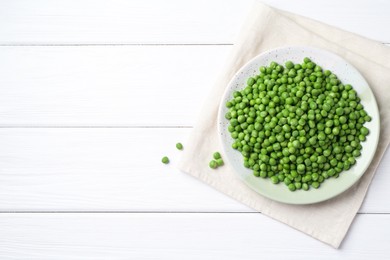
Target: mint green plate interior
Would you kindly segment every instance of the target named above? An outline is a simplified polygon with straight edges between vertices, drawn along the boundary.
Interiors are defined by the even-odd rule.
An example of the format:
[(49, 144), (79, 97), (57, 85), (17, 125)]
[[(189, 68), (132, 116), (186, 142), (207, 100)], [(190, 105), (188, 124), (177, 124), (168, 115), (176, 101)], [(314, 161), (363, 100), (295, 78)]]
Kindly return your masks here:
[[(240, 179), (247, 185), (255, 191), (264, 196), (276, 201), (292, 204), (309, 204), (321, 202), (332, 198), (340, 194), (348, 189), (360, 179), (370, 164), (375, 154), (379, 138), (380, 124), (379, 112), (375, 98), (368, 84), (360, 73), (352, 65), (342, 58), (328, 51), (311, 47), (297, 46), (291, 46), (271, 50), (261, 54), (251, 60), (240, 69), (234, 76), (228, 85), (220, 104), (218, 118), (218, 130), (223, 149), (224, 157), (232, 167)], [(234, 91), (244, 89), (248, 78), (257, 74), (260, 66), (268, 66), (271, 60), (283, 65), (288, 59), (296, 63), (302, 63), (303, 57), (308, 57), (324, 69), (328, 69), (337, 75), (343, 84), (351, 84), (361, 98), (361, 102), (368, 114), (372, 117), (372, 121), (365, 124), (370, 131), (366, 141), (362, 143), (363, 148), (361, 155), (357, 160), (356, 164), (347, 171), (343, 171), (338, 178), (329, 178), (317, 189), (312, 188), (308, 191), (299, 190), (292, 192), (282, 183), (275, 185), (271, 183), (270, 179), (264, 179), (254, 176), (251, 170), (244, 167), (241, 153), (231, 148), (233, 141), (227, 129), (229, 122), (224, 116), (228, 110), (225, 106), (226, 102), (231, 99)]]

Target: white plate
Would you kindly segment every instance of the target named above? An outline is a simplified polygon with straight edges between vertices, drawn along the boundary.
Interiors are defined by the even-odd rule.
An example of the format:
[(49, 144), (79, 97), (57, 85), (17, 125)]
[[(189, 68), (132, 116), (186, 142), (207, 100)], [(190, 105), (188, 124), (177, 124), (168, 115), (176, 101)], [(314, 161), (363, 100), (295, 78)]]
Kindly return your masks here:
[[(324, 201), (334, 197), (345, 191), (349, 188), (364, 174), (375, 154), (379, 138), (380, 124), (379, 112), (375, 98), (368, 84), (359, 72), (350, 64), (340, 57), (330, 52), (320, 49), (310, 47), (296, 46), (290, 46), (271, 50), (261, 54), (250, 61), (237, 72), (228, 85), (220, 104), (218, 118), (218, 129), (225, 157), (237, 174), (238, 177), (251, 188), (260, 194), (276, 201), (292, 204), (309, 204)], [(227, 129), (229, 122), (224, 116), (228, 110), (225, 105), (227, 101), (232, 99), (232, 95), (235, 90), (241, 90), (246, 86), (246, 82), (248, 78), (258, 74), (260, 66), (268, 66), (272, 60), (283, 65), (289, 60), (295, 63), (302, 63), (304, 57), (308, 57), (314, 62), (323, 68), (331, 71), (336, 74), (343, 84), (351, 84), (357, 92), (362, 104), (367, 112), (373, 119), (364, 125), (371, 130), (366, 141), (361, 143), (363, 147), (361, 152), (361, 156), (357, 158), (356, 163), (350, 170), (341, 172), (339, 178), (330, 178), (324, 181), (318, 189), (311, 188), (309, 191), (298, 190), (292, 193), (284, 183), (272, 184), (269, 178), (265, 179), (254, 176), (251, 170), (243, 166), (243, 159), (241, 153), (231, 148), (233, 141)]]

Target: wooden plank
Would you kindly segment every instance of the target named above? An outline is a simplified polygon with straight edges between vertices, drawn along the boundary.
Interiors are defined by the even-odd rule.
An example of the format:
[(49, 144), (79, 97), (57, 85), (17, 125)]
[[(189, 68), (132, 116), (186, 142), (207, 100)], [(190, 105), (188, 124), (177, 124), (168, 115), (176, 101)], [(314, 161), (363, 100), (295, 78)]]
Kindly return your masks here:
[(260, 214), (241, 213), (233, 214), (222, 213), (218, 214), (209, 213), (145, 214), (0, 214), (0, 259), (152, 259), (287, 259), (351, 259), (355, 260), (376, 259), (388, 259), (390, 255), (390, 249), (387, 245), (390, 234), (390, 215), (358, 215), (347, 237), (338, 251), (310, 237), (269, 218)]
[[(253, 212), (252, 210), (193, 178), (176, 170), (175, 165), (180, 157), (180, 152), (175, 147), (176, 142), (182, 142), (185, 146), (187, 137), (191, 129), (178, 128), (166, 129), (138, 128), (134, 129), (96, 128), (92, 129), (66, 128), (67, 129), (0, 129), (0, 207), (0, 211), (112, 211), (173, 212)], [(360, 212), (367, 213), (390, 213), (390, 204), (386, 201), (390, 196), (390, 191), (387, 187), (390, 177), (387, 173), (390, 168), (390, 153), (388, 152), (385, 156), (371, 187), (365, 203)], [(165, 166), (160, 160), (165, 154), (171, 158), (171, 164)]]
[(210, 91), (222, 68), (232, 46), (82, 46), (4, 47), (0, 48), (0, 66), (2, 73), (0, 80), (0, 126), (143, 126), (193, 126), (204, 100)]
[[(185, 139), (191, 129), (103, 129), (0, 129), (0, 192), (0, 211), (23, 210), (46, 211), (69, 210), (88, 211), (92, 210), (145, 211), (224, 211), (227, 205), (230, 209), (248, 210), (241, 205), (175, 169), (175, 163), (180, 159), (180, 152), (175, 147), (176, 142), (182, 141), (185, 146)], [(160, 159), (167, 154), (171, 160), (171, 164), (163, 165)]]
[[(105, 0), (76, 0), (60, 1), (38, 0), (33, 2), (24, 0), (0, 2), (0, 44), (120, 44), (171, 43), (175, 44), (200, 43), (233, 43), (248, 12), (252, 5), (253, 0), (241, 1), (237, 0), (191, 1), (167, 0), (163, 2), (156, 0), (136, 0), (130, 1), (120, 0), (110, 1), (109, 5)], [(266, 3), (288, 11), (293, 12), (384, 42), (390, 42), (390, 33), (387, 29), (390, 24), (390, 15), (388, 17), (389, 3), (381, 0), (366, 1), (362, 0), (352, 2), (333, 0), (307, 1), (301, 0), (265, 0)]]
[(221, 69), (231, 46), (130, 46), (110, 47), (106, 46), (28, 47), (4, 47), (0, 48), (0, 66), (2, 73), (0, 80), (0, 126), (28, 126), (32, 125), (49, 126), (89, 126), (103, 125), (116, 126), (151, 125), (168, 126), (193, 125), (203, 101)]
[(105, 44), (176, 43), (231, 43), (236, 34), (239, 30), (245, 16), (251, 6), (252, 1), (241, 2), (236, 0), (222, 1), (209, 1), (205, 0), (184, 2), (177, 0), (167, 0), (162, 3), (157, 0), (135, 0), (131, 1), (121, 0), (110, 1), (109, 5), (105, 0), (94, 1), (88, 0), (51, 1), (45, 0), (39, 0), (33, 4), (28, 1), (19, 0), (10, 2), (3, 2), (0, 6), (0, 44)]

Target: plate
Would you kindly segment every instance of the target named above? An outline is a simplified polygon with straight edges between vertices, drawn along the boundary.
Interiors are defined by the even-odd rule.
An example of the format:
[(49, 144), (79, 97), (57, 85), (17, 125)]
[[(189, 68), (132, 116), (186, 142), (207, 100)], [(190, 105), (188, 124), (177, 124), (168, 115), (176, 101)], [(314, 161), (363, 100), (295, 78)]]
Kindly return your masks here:
[[(301, 46), (290, 46), (271, 50), (263, 53), (255, 57), (242, 67), (234, 76), (231, 80), (226, 89), (219, 108), (218, 117), (218, 130), (225, 158), (233, 168), (238, 177), (247, 185), (255, 191), (264, 196), (273, 200), (290, 204), (309, 204), (321, 202), (332, 198), (340, 194), (345, 191), (358, 181), (367, 169), (375, 154), (379, 138), (380, 124), (379, 114), (377, 104), (374, 96), (368, 84), (359, 71), (344, 59), (326, 50), (311, 47)], [(361, 156), (356, 159), (356, 164), (347, 171), (341, 172), (339, 178), (330, 178), (321, 184), (320, 188), (316, 189), (311, 188), (309, 191), (298, 190), (292, 193), (282, 182), (276, 185), (272, 183), (269, 178), (265, 179), (254, 176), (251, 170), (243, 166), (243, 159), (240, 152), (231, 148), (233, 141), (227, 129), (229, 122), (224, 116), (228, 110), (225, 105), (227, 101), (231, 99), (234, 91), (243, 89), (246, 85), (247, 78), (258, 74), (260, 66), (268, 66), (272, 60), (283, 65), (289, 60), (295, 63), (301, 63), (305, 57), (308, 57), (314, 62), (323, 68), (331, 71), (336, 74), (343, 84), (351, 84), (356, 91), (361, 99), (361, 103), (366, 111), (373, 119), (364, 125), (371, 130), (365, 142), (361, 142), (362, 146)]]

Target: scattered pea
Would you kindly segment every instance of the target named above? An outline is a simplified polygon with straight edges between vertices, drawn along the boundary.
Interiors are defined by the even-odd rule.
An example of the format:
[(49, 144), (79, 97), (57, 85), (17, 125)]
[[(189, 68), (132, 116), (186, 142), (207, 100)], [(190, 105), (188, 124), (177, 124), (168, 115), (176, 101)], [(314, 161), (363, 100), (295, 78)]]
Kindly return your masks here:
[(182, 150), (183, 149), (183, 145), (181, 143), (177, 143), (176, 146), (176, 147), (178, 150)]
[(213, 169), (216, 169), (218, 165), (217, 161), (213, 160), (212, 159), (209, 163), (209, 167)]
[[(215, 169), (219, 167), (224, 165), (224, 162), (219, 152), (214, 152), (213, 154), (213, 158), (209, 163), (209, 167), (213, 169)], [(260, 167), (257, 163), (257, 166), (255, 166), (255, 162), (254, 159), (250, 159), (250, 162), (249, 160), (244, 163), (245, 166), (248, 167), (252, 167), (254, 176), (259, 177), (260, 175), (259, 169), (260, 171)], [(246, 147), (245, 150), (249, 148), (249, 146)]]
[(221, 154), (219, 152), (215, 152), (213, 155), (213, 158), (216, 160), (221, 158)]
[(224, 165), (224, 162), (221, 158), (216, 160), (218, 168), (220, 166), (222, 166)]
[(161, 163), (168, 164), (169, 162), (169, 158), (166, 156), (164, 156), (161, 161), (163, 162)]

